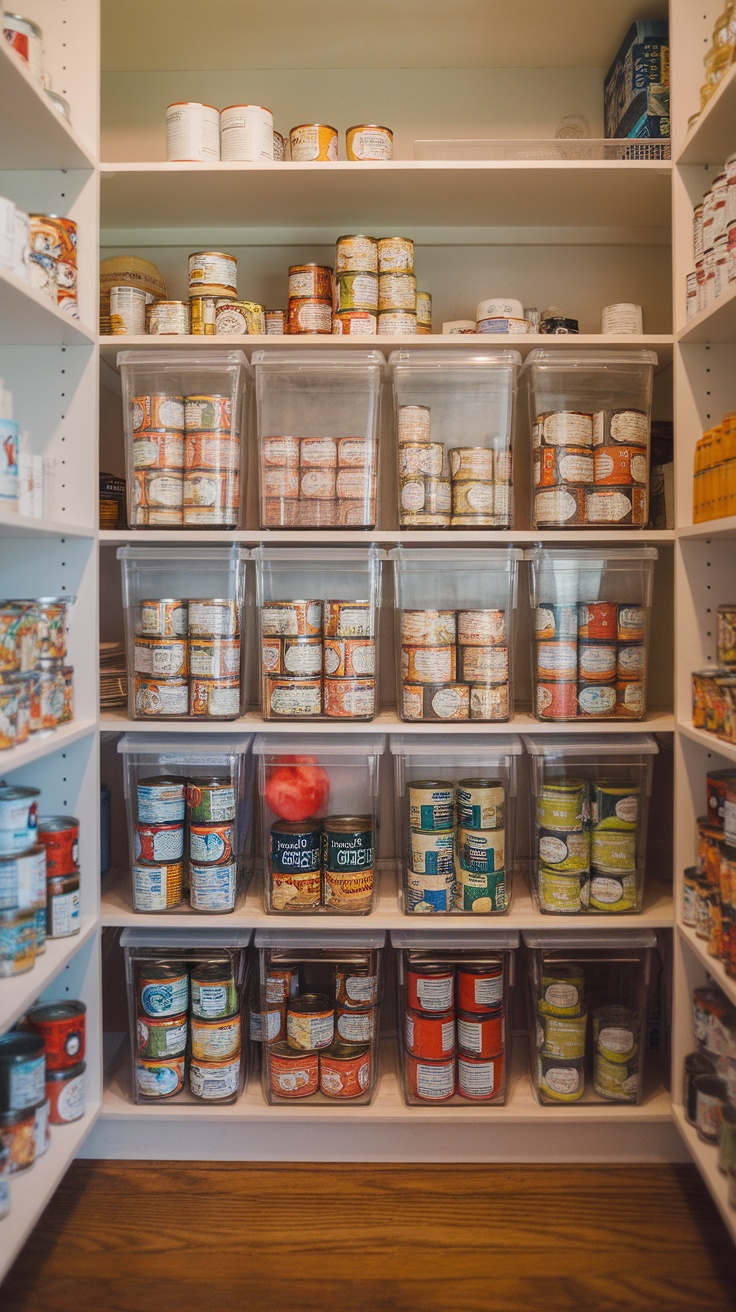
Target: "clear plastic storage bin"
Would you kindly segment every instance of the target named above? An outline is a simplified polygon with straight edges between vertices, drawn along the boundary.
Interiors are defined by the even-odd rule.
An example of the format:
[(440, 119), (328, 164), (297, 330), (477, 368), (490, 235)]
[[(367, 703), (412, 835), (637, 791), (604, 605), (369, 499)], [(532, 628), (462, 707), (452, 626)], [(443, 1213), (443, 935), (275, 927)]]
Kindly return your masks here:
[(177, 930), (123, 929), (120, 940), (125, 957), (130, 1039), (130, 1084), (132, 1100), (137, 1103), (171, 1102), (234, 1103), (242, 1093), (248, 1073), (248, 1046), (246, 1018), (251, 930), (236, 932), (215, 929), (185, 932)]
[(119, 352), (117, 360), (121, 373), (126, 454), (128, 521), (131, 528), (237, 528), (240, 521), (242, 471), (241, 434), (244, 428), (244, 401), (250, 370), (242, 351), (214, 350), (205, 354), (148, 350)]
[(443, 550), (398, 547), (389, 553), (394, 563), (396, 608), (398, 613), (398, 713), (403, 720), (476, 721), (507, 721), (513, 714), (512, 661), (514, 616), (517, 600), (517, 570), (524, 553), (516, 548)]
[(234, 545), (230, 547), (119, 547), (122, 573), (128, 679), (128, 712), (130, 719), (163, 719), (230, 720), (241, 715), (241, 616), (243, 604), (246, 549)]
[(645, 870), (648, 808), (652, 782), (653, 759), (659, 748), (651, 735), (631, 736), (607, 736), (599, 741), (585, 737), (524, 738), (524, 742), (531, 759), (531, 890), (536, 909), (552, 915), (635, 913), (642, 909)]
[(251, 736), (229, 737), (139, 734), (125, 734), (118, 742), (118, 752), (123, 755), (132, 905), (136, 913), (170, 912), (190, 907), (198, 913), (222, 914), (234, 911), (239, 891), (244, 891), (248, 875), (246, 847), (250, 832), (251, 810)]
[(401, 527), (442, 528), (511, 527), (513, 520), (512, 444), (513, 419), (520, 354), (512, 350), (482, 351), (460, 347), (440, 351), (394, 351), (389, 358), (395, 403), (398, 459), (399, 521)]
[(658, 554), (655, 548), (537, 548), (525, 553), (531, 564), (530, 584), (533, 613), (533, 654), (534, 715), (541, 720), (558, 720), (618, 718), (637, 720), (646, 716), (648, 637), (654, 566)]
[(533, 527), (538, 528), (563, 527), (646, 527), (649, 519), (650, 435), (653, 374), (658, 356), (647, 350), (565, 351), (540, 349), (529, 353), (520, 377), (527, 390), (534, 470)]
[(378, 1079), (382, 952), (386, 938), (385, 931), (316, 934), (308, 931), (264, 930), (256, 933), (260, 978), (260, 1015), (262, 1092), (267, 1103), (287, 1105), (302, 1100), (333, 1107), (336, 1102), (365, 1106), (373, 1100)]
[(511, 903), (514, 853), (517, 758), (522, 751), (520, 739), (495, 735), (484, 739), (446, 735), (391, 736), (390, 749), (394, 759), (396, 836), (401, 869), (399, 903), (406, 914), (448, 913), (497, 914), (506, 911)]
[(258, 547), (251, 552), (255, 561), (259, 623), (259, 663), (263, 719), (311, 720), (315, 719), (372, 720), (378, 711), (377, 652), (381, 551), (375, 546), (339, 548)]
[(322, 351), (318, 352), (268, 349), (253, 352), (259, 445), (261, 528), (316, 528), (375, 527), (376, 520), (380, 402), (385, 359), (379, 351)]
[(258, 841), (262, 869), (265, 911), (283, 914), (369, 914), (374, 907), (378, 889), (378, 808), (379, 762), (385, 748), (385, 737), (373, 735), (285, 735), (257, 735), (252, 748), (257, 764), (260, 805), (260, 830)]
[(530, 958), (528, 973), (530, 1064), (532, 1088), (538, 1101), (544, 1105), (584, 1102), (642, 1103), (644, 1095), (644, 1056), (647, 1043), (648, 995), (656, 936), (650, 931), (611, 931), (589, 935), (524, 931), (523, 936)]
[(514, 954), (521, 940), (518, 931), (487, 931), (482, 934), (452, 933), (437, 936), (409, 930), (391, 932), (391, 942), (398, 955), (398, 1002), (397, 1029), (402, 1097), (408, 1106), (505, 1104), (507, 1093), (511, 1052), (510, 1003), (514, 974)]

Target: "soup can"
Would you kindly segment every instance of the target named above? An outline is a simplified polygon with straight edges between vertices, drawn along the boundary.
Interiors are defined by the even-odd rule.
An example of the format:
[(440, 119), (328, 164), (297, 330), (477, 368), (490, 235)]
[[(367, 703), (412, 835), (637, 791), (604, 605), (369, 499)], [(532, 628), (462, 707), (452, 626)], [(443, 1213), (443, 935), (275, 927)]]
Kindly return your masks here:
[(184, 874), (182, 862), (151, 863), (139, 862), (132, 865), (133, 894), (133, 902), (135, 911), (160, 911), (169, 910), (179, 905), (183, 898)]
[(487, 1102), (498, 1097), (503, 1087), (503, 1071), (504, 1057), (503, 1053), (489, 1057), (460, 1053), (458, 1057), (457, 1090), (461, 1097), (478, 1102)]
[(463, 964), (458, 967), (457, 979), (458, 991), (458, 1010), (465, 1013), (476, 1014), (498, 1009), (503, 1005), (504, 993), (504, 972), (501, 964), (478, 965)]
[(237, 888), (237, 861), (229, 860), (216, 864), (200, 864), (190, 863), (189, 875), (190, 889), (190, 902), (193, 909), (204, 912), (223, 913), (234, 911)]
[(79, 821), (72, 817), (62, 816), (41, 816), (38, 822), (38, 833), (39, 841), (45, 849), (46, 857), (46, 870), (49, 877), (72, 874), (77, 871), (79, 859)]
[(148, 1061), (156, 1061), (183, 1056), (186, 1051), (189, 1029), (188, 1019), (186, 1015), (155, 1019), (150, 1017), (139, 1016), (136, 1021), (136, 1036), (138, 1055)]
[(338, 237), (336, 244), (336, 274), (351, 271), (370, 273), (378, 273), (378, 240), (373, 237), (360, 234)]
[(329, 1047), (334, 1039), (334, 1004), (326, 995), (316, 994), (303, 994), (298, 997), (290, 999), (287, 1004), (287, 1042), (291, 1048), (303, 1051), (312, 1051)]
[(264, 1058), (268, 1063), (270, 1092), (277, 1097), (292, 1098), (310, 1097), (319, 1088), (319, 1052), (297, 1050), (284, 1041), (268, 1047)]
[(190, 254), (188, 262), (189, 278), (189, 295), (205, 296), (209, 295), (230, 297), (235, 295), (237, 290), (237, 258), (224, 252), (209, 251)]
[(454, 1056), (438, 1061), (427, 1061), (407, 1054), (405, 1058), (408, 1096), (413, 1100), (432, 1103), (445, 1102), (454, 1096), (456, 1085), (456, 1064)]
[(238, 1010), (238, 992), (232, 965), (228, 960), (220, 962), (207, 962), (193, 966), (191, 972), (191, 1001), (193, 1017), (204, 1020), (219, 1020), (234, 1015)]
[(338, 156), (338, 134), (336, 129), (325, 124), (314, 123), (296, 126), (289, 131), (290, 158), (292, 162), (319, 161), (323, 162), (336, 160)]
[(166, 144), (168, 161), (195, 162), (214, 162), (220, 160), (220, 112), (214, 107), (197, 102), (177, 102), (168, 106), (166, 112)]
[(135, 1081), (137, 1097), (158, 1099), (172, 1097), (181, 1092), (184, 1086), (185, 1056), (169, 1056), (155, 1060), (137, 1059), (135, 1066)]
[(233, 637), (239, 635), (239, 619), (236, 601), (228, 598), (208, 598), (190, 601), (189, 606), (189, 637)]
[(222, 110), (220, 115), (221, 133), (221, 160), (226, 161), (272, 161), (274, 157), (274, 141), (273, 114), (263, 106), (246, 104), (230, 106)]
[(405, 1016), (404, 1037), (406, 1051), (414, 1057), (432, 1061), (440, 1060), (454, 1054), (456, 1045), (455, 1030), (455, 1014), (453, 1010), (443, 1013), (407, 1011)]
[(350, 1099), (358, 1097), (366, 1093), (371, 1083), (371, 1055), (369, 1046), (351, 1045), (335, 1041), (328, 1049), (321, 1052), (319, 1057), (320, 1091), (330, 1098)]
[(188, 1010), (189, 994), (189, 976), (186, 970), (164, 964), (146, 965), (140, 967), (138, 982), (139, 1003), (144, 1014), (153, 1017), (169, 1017), (182, 1014)]
[(86, 1064), (81, 1061), (71, 1067), (47, 1072), (46, 1083), (46, 1097), (49, 1103), (49, 1125), (63, 1125), (82, 1119), (86, 1110)]
[(225, 1019), (207, 1020), (193, 1017), (191, 1021), (191, 1061), (224, 1061), (238, 1055), (241, 1049), (241, 1019), (236, 1015)]
[(495, 1056), (503, 1051), (505, 1034), (505, 1021), (502, 1011), (488, 1014), (466, 1013), (460, 1011), (457, 1017), (457, 1037), (458, 1047), (461, 1053), (474, 1055), (484, 1058)]
[(391, 129), (376, 125), (359, 125), (348, 128), (346, 132), (346, 144), (347, 160), (352, 161), (362, 161), (389, 160), (393, 158), (393, 133)]
[(451, 1011), (454, 1006), (455, 971), (453, 966), (440, 963), (428, 963), (418, 966), (410, 963), (406, 971), (406, 990), (408, 1007), (413, 1011), (434, 1013)]

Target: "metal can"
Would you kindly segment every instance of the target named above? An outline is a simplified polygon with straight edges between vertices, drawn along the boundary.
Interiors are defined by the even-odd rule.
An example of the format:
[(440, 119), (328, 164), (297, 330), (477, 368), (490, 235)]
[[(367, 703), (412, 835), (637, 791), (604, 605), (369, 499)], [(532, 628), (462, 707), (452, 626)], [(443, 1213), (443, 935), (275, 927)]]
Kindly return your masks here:
[(237, 890), (237, 862), (233, 860), (214, 864), (196, 864), (192, 862), (189, 869), (190, 903), (194, 910), (211, 913), (226, 913), (234, 910)]
[(335, 966), (335, 995), (337, 1002), (347, 1007), (359, 1009), (377, 1003), (379, 994), (379, 979), (375, 964), (369, 959), (362, 961), (349, 961)]
[(238, 1010), (238, 993), (232, 966), (228, 960), (218, 962), (206, 962), (193, 966), (191, 972), (191, 1004), (193, 1017), (205, 1020), (217, 1020), (234, 1015)]
[(216, 823), (204, 824), (189, 822), (189, 857), (192, 862), (203, 865), (228, 861), (233, 857), (236, 840), (236, 829), (234, 821), (220, 821)]
[(263, 673), (304, 678), (314, 678), (322, 673), (322, 639), (317, 637), (298, 637), (294, 638), (264, 637), (261, 641), (261, 665)]
[(270, 882), (270, 905), (274, 911), (301, 911), (314, 909), (322, 905), (322, 895), (321, 874), (319, 870), (295, 869), (286, 872), (272, 870)]
[(414, 242), (410, 239), (399, 237), (386, 237), (378, 240), (378, 269), (380, 274), (393, 273), (413, 273), (414, 265)]
[(332, 299), (317, 300), (312, 298), (289, 299), (289, 334), (315, 333), (320, 334), (332, 334)]
[(271, 826), (271, 841), (270, 864), (272, 870), (281, 873), (290, 873), (294, 871), (309, 871), (316, 872), (320, 870), (321, 830), (321, 821), (308, 821), (297, 823), (278, 821)]
[(182, 859), (184, 852), (184, 822), (176, 822), (160, 824), (142, 823), (138, 822), (135, 827), (135, 860), (150, 863), (163, 863), (176, 862)]
[(323, 713), (328, 717), (350, 719), (371, 719), (375, 712), (375, 678), (325, 678), (323, 685)]
[(580, 718), (607, 718), (615, 713), (617, 695), (615, 687), (609, 684), (593, 681), (586, 683), (579, 683), (577, 695), (578, 714)]
[(262, 106), (246, 104), (226, 107), (221, 112), (221, 159), (227, 161), (272, 161), (274, 157), (274, 140), (273, 117), (272, 112)]
[(440, 1060), (454, 1054), (456, 1045), (455, 1030), (455, 1013), (451, 1010), (443, 1013), (415, 1011), (408, 1009), (405, 1015), (404, 1038), (406, 1051), (414, 1057), (432, 1061)]
[(38, 820), (38, 839), (45, 849), (46, 857), (46, 870), (49, 877), (76, 873), (78, 867), (79, 845), (79, 821), (72, 817), (62, 816), (41, 816)]
[(452, 1011), (454, 1007), (455, 971), (454, 966), (437, 963), (414, 964), (410, 962), (406, 970), (406, 986), (407, 1004), (413, 1011), (435, 1013)]
[(407, 1087), (410, 1099), (417, 1101), (434, 1103), (447, 1101), (454, 1096), (456, 1085), (456, 1064), (454, 1056), (440, 1061), (429, 1061), (405, 1055)]
[(419, 329), (425, 329), (431, 332), (432, 314), (432, 298), (430, 293), (418, 290), (416, 297), (417, 321)]
[(375, 1007), (368, 1007), (364, 1009), (356, 1009), (337, 1004), (336, 1012), (335, 1035), (342, 1043), (355, 1044), (371, 1044), (376, 1036), (377, 1028), (377, 1013)]
[(503, 1053), (505, 1034), (505, 1018), (502, 1010), (496, 1013), (483, 1014), (458, 1012), (457, 1021), (457, 1042), (461, 1053), (474, 1055), (485, 1059)]
[(133, 892), (133, 903), (135, 911), (163, 911), (172, 909), (181, 904), (183, 897), (184, 874), (182, 862), (168, 862), (160, 864), (133, 863), (132, 868)]
[[(190, 331), (190, 307), (188, 302), (169, 300), (162, 300), (151, 303), (146, 309), (146, 320), (145, 331), (151, 335), (188, 335)], [(111, 315), (113, 314), (112, 305), (112, 288), (111, 293)], [(115, 329), (113, 322), (113, 334)]]
[(279, 309), (264, 310), (264, 330), (266, 335), (283, 335), (288, 333), (288, 317), (286, 311)]
[(403, 610), (401, 614), (401, 640), (403, 644), (413, 644), (437, 647), (454, 645), (457, 635), (457, 613), (452, 610)]
[(239, 621), (237, 603), (231, 598), (204, 598), (190, 601), (188, 613), (188, 632), (190, 637), (236, 637), (239, 633)]
[(203, 1100), (219, 1101), (232, 1099), (237, 1095), (240, 1077), (241, 1059), (239, 1055), (216, 1061), (190, 1060), (189, 1073), (190, 1091), (194, 1096)]
[(187, 970), (161, 963), (152, 965), (145, 964), (140, 967), (138, 978), (138, 998), (143, 1014), (156, 1018), (177, 1016), (188, 1011), (189, 995), (189, 976)]
[(0, 783), (0, 855), (12, 855), (23, 852), (35, 845), (37, 833), (37, 799), (41, 793), (39, 789), (22, 786), (17, 787)]
[(451, 830), (453, 825), (455, 790), (453, 783), (443, 781), (423, 780), (411, 783), (408, 787), (408, 801), (409, 825), (411, 829), (433, 832)]
[(132, 494), (134, 512), (137, 517), (141, 510), (161, 510), (173, 515), (173, 522), (180, 522), (183, 499), (183, 477), (181, 470), (134, 470)]
[(241, 1021), (239, 1015), (228, 1018), (212, 1020), (192, 1017), (191, 1024), (191, 1056), (193, 1061), (224, 1061), (240, 1054), (241, 1048)]
[(580, 680), (601, 683), (612, 680), (616, 677), (617, 663), (617, 648), (615, 644), (581, 641), (578, 650), (578, 669)]
[(36, 1033), (9, 1032), (0, 1038), (0, 1112), (17, 1111), (42, 1104), (44, 1099), (45, 1058), (43, 1037)]
[(112, 335), (144, 335), (146, 330), (146, 293), (142, 288), (123, 285), (110, 287), (110, 319)]
[[(378, 277), (378, 307), (379, 313), (401, 311), (416, 313), (416, 276), (412, 273), (381, 272)], [(372, 308), (368, 306), (362, 308)]]
[(418, 874), (441, 875), (454, 875), (455, 863), (455, 835), (453, 830), (443, 831), (428, 831), (411, 829), (410, 834), (410, 859), (411, 869)]
[(49, 938), (62, 938), (76, 935), (80, 929), (80, 877), (78, 872), (72, 875), (61, 876), (47, 879), (47, 905), (45, 913), (45, 922), (46, 932)]
[(431, 421), (431, 414), (430, 407), (418, 405), (400, 405), (398, 409), (397, 424), (397, 435), (399, 444), (407, 442), (425, 443), (430, 441)]
[(333, 293), (333, 268), (312, 263), (290, 266), (288, 277), (288, 296), (290, 300), (306, 299), (320, 301), (331, 301)]
[(26, 910), (16, 907), (0, 910), (0, 978), (6, 978), (21, 974), (32, 969), (37, 955), (36, 912), (31, 908)]
[(327, 638), (322, 645), (325, 674), (331, 678), (360, 678), (366, 676), (375, 676), (375, 640), (371, 638), (355, 639)]
[(215, 314), (215, 335), (261, 335), (265, 332), (264, 309), (263, 304), (243, 300), (221, 300), (217, 302)]
[(166, 112), (166, 157), (168, 161), (195, 162), (214, 162), (220, 160), (220, 112), (214, 107), (197, 102), (177, 102), (168, 106)]
[(156, 393), (131, 398), (131, 420), (134, 436), (141, 432), (148, 432), (160, 430), (183, 432), (185, 424), (184, 405), (183, 397), (164, 393)]
[(46, 900), (46, 855), (44, 846), (40, 844), (27, 851), (13, 856), (0, 858), (0, 909), (9, 911), (16, 909), (21, 911), (45, 908)]
[(283, 717), (288, 718), (304, 718), (322, 715), (322, 682), (320, 678), (313, 679), (285, 678), (267, 675), (263, 680), (263, 718)]
[(346, 149), (348, 161), (387, 160), (393, 159), (393, 132), (388, 128), (376, 125), (358, 125), (346, 129)]
[(174, 821), (183, 821), (185, 817), (186, 797), (184, 781), (173, 777), (160, 776), (143, 779), (136, 784), (137, 813), (140, 822), (167, 823)]
[(478, 778), (480, 779), (462, 779), (457, 784), (457, 812), (456, 817), (458, 825), (475, 830), (503, 830), (505, 817), (505, 789), (499, 780)]
[(379, 297), (378, 284), (378, 275), (371, 273), (347, 271), (336, 274), (335, 297), (335, 313), (340, 314), (353, 311), (368, 311), (375, 314), (378, 308)]
[(36, 1005), (26, 1015), (26, 1025), (43, 1039), (46, 1067), (46, 1071), (66, 1069), (83, 1059), (85, 1052), (85, 1021), (86, 1005), (79, 1001), (64, 1001)]
[(454, 870), (435, 874), (414, 871), (410, 869), (406, 871), (405, 886), (406, 909), (409, 914), (445, 914), (451, 912), (454, 898)]
[(4, 41), (26, 65), (33, 77), (40, 81), (43, 67), (43, 35), (41, 27), (27, 17), (6, 12), (1, 16)]
[(371, 1055), (369, 1046), (350, 1045), (334, 1041), (328, 1050), (321, 1052), (319, 1061), (320, 1079), (320, 1091), (330, 1098), (350, 1099), (358, 1097), (366, 1093), (371, 1083)]
[(360, 272), (378, 273), (378, 242), (376, 238), (360, 234), (338, 237), (336, 244), (335, 269), (336, 274), (352, 270)]
[(508, 904), (505, 870), (501, 867), (494, 870), (480, 870), (475, 867), (462, 864), (459, 859), (456, 865), (456, 877), (454, 891), (454, 905), (457, 910), (477, 914), (487, 914), (504, 911)]
[(504, 994), (504, 967), (500, 964), (477, 965), (463, 964), (458, 966), (457, 977), (458, 999), (458, 1011), (474, 1015), (496, 1010), (503, 1006)]
[(189, 685), (187, 679), (155, 680), (137, 674), (134, 679), (134, 705), (136, 715), (157, 718), (185, 718), (189, 712)]
[(400, 479), (412, 478), (417, 475), (436, 477), (440, 477), (444, 466), (445, 456), (444, 446), (440, 443), (422, 443), (404, 442), (398, 448), (398, 471)]
[(205, 296), (209, 295), (229, 297), (236, 295), (237, 285), (237, 258), (224, 252), (196, 252), (189, 255), (188, 261), (189, 281), (189, 295)]
[(370, 911), (374, 892), (374, 873), (372, 868), (325, 870), (323, 875), (324, 887), (324, 905), (337, 913), (350, 914)]
[(188, 673), (188, 643), (186, 639), (137, 637), (134, 644), (134, 668), (136, 673), (158, 678), (183, 679)]
[(456, 678), (456, 646), (412, 646), (402, 645), (401, 654), (401, 677), (403, 682), (433, 684), (453, 683)]
[(192, 677), (189, 683), (189, 716), (200, 716), (212, 719), (236, 719), (240, 712), (240, 681), (238, 677), (229, 677), (213, 679)]
[(194, 824), (208, 824), (236, 820), (236, 795), (235, 788), (229, 778), (222, 778), (217, 776), (188, 783), (186, 787), (186, 797), (190, 822)]
[(82, 1118), (86, 1110), (86, 1063), (80, 1062), (69, 1068), (47, 1072), (45, 1089), (49, 1107), (49, 1125), (61, 1125), (71, 1123)]
[(312, 1051), (329, 1047), (334, 1039), (334, 1005), (326, 995), (318, 994), (303, 994), (298, 997), (289, 1000), (287, 1004), (287, 1042), (290, 1047), (302, 1051)]
[(487, 1058), (480, 1056), (472, 1056), (460, 1053), (458, 1057), (457, 1090), (460, 1096), (473, 1101), (482, 1102), (490, 1101), (498, 1097), (503, 1087), (503, 1073), (504, 1057), (503, 1053)]
[(185, 1056), (170, 1056), (156, 1060), (146, 1060), (139, 1058), (135, 1065), (136, 1097), (159, 1099), (174, 1096), (182, 1091), (184, 1084)]
[(214, 296), (190, 296), (189, 303), (190, 331), (192, 335), (215, 335), (215, 314), (218, 298)]
[(218, 524), (231, 527), (237, 524), (239, 501), (239, 473), (229, 469), (186, 469), (184, 473), (182, 487), (182, 516), (184, 524)]
[(184, 1015), (154, 1019), (155, 1018), (138, 1016), (136, 1020), (136, 1039), (138, 1056), (146, 1060), (154, 1061), (183, 1056), (186, 1051), (189, 1030), (188, 1017)]
[(378, 314), (377, 330), (379, 335), (417, 335), (417, 321), (416, 314), (409, 311), (383, 311)]
[(736, 665), (736, 607), (731, 604), (723, 604), (718, 607), (717, 618), (717, 658), (719, 664), (730, 665)]
[(541, 719), (560, 719), (564, 720), (577, 718), (577, 681), (569, 681), (550, 682), (538, 681), (535, 690), (535, 715)]
[(181, 469), (184, 464), (184, 439), (182, 433), (170, 431), (155, 431), (151, 432), (139, 431), (135, 437), (132, 446), (134, 469)]
[(319, 1052), (297, 1050), (290, 1046), (288, 1042), (278, 1042), (267, 1048), (265, 1059), (268, 1063), (270, 1092), (275, 1096), (281, 1098), (298, 1098), (309, 1097), (317, 1091), (319, 1086)]
[(369, 601), (359, 600), (342, 601), (328, 600), (324, 604), (324, 636), (328, 638), (365, 638), (373, 636), (373, 617)]
[(460, 679), (468, 683), (485, 684), (507, 684), (509, 676), (509, 654), (507, 647), (477, 647), (465, 646), (460, 651), (461, 665), (459, 673)]
[(331, 161), (338, 159), (338, 131), (330, 126), (318, 123), (310, 123), (292, 128), (289, 133), (290, 158), (292, 162)]

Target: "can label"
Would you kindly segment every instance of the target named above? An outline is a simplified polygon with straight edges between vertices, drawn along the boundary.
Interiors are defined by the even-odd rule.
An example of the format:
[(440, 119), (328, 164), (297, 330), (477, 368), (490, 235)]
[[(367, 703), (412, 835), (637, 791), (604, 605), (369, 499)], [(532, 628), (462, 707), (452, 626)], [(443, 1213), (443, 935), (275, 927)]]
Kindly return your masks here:
[(446, 913), (451, 911), (454, 894), (454, 873), (448, 872), (437, 874), (420, 873), (409, 870), (406, 877), (406, 896), (407, 910), (412, 913)]
[(189, 1073), (190, 1089), (194, 1096), (203, 1099), (219, 1100), (232, 1097), (237, 1093), (240, 1071), (240, 1055), (231, 1060), (216, 1063), (210, 1067), (207, 1063), (191, 1061)]
[(307, 871), (318, 871), (320, 867), (320, 832), (317, 827), (294, 833), (285, 833), (273, 829), (271, 833), (271, 866), (274, 871), (287, 873), (294, 870)]
[(348, 832), (335, 831), (330, 828), (327, 821), (322, 834), (322, 862), (324, 871), (333, 871), (373, 869), (373, 829), (359, 830)]
[(420, 874), (439, 875), (445, 874), (454, 875), (455, 842), (454, 833), (428, 833), (411, 831), (411, 866), (413, 871)]
[(235, 861), (214, 865), (190, 865), (190, 901), (193, 909), (205, 911), (224, 911), (233, 910), (235, 903), (237, 867)]

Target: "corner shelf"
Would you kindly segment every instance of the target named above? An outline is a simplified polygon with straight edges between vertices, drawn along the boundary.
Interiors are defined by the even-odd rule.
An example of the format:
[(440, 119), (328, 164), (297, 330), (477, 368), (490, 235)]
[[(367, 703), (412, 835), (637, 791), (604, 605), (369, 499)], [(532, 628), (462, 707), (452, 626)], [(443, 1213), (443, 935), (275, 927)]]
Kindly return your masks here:
[(0, 344), (21, 345), (29, 346), (50, 344), (79, 345), (93, 345), (97, 339), (94, 332), (50, 302), (42, 293), (19, 280), (15, 275), (0, 267)]
[(682, 1106), (675, 1104), (671, 1110), (677, 1127), (719, 1211), (733, 1242), (736, 1243), (736, 1211), (728, 1203), (727, 1179), (718, 1169), (718, 1149), (713, 1145), (706, 1143), (700, 1139), (695, 1129), (687, 1120)]
[(736, 65), (732, 65), (724, 76), (689, 132), (676, 159), (678, 165), (701, 164), (722, 167), (729, 154), (733, 152), (735, 143), (734, 120), (736, 113)]
[(93, 170), (95, 163), (94, 158), (72, 127), (53, 106), (40, 84), (3, 40), (0, 44), (0, 121), (13, 130), (4, 130), (0, 144), (0, 170), (53, 170), (71, 169)]
[(82, 915), (79, 933), (68, 938), (48, 939), (45, 952), (39, 957), (31, 970), (23, 974), (0, 979), (0, 1034), (8, 1030), (45, 990), (86, 942), (95, 934), (98, 924), (98, 917), (91, 915)]

